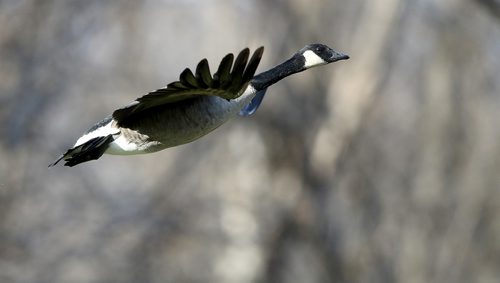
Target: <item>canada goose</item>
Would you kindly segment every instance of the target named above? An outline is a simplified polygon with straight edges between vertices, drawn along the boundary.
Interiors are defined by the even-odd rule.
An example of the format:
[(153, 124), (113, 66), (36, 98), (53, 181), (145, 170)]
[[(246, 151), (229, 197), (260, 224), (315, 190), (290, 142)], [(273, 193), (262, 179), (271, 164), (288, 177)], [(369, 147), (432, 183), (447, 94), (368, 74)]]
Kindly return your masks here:
[(154, 152), (193, 141), (209, 133), (236, 115), (247, 116), (253, 114), (259, 106), (268, 87), (286, 77), (313, 67), (347, 59), (348, 55), (337, 52), (323, 44), (309, 44), (300, 50), (285, 62), (265, 72), (254, 76), (263, 53), (263, 47), (258, 48), (248, 61), (250, 52), (248, 48), (242, 50), (234, 61), (233, 53), (226, 55), (222, 60), (216, 72), (212, 77), (206, 58), (200, 61), (194, 74), (188, 67), (180, 75), (179, 81), (172, 82), (165, 87), (149, 93), (137, 99), (129, 105), (114, 111), (111, 115), (94, 125), (78, 139), (73, 147), (68, 150), (48, 167), (56, 165), (59, 161), (64, 160), (66, 166), (73, 166), (83, 162), (97, 159), (105, 153), (117, 155), (128, 155)]

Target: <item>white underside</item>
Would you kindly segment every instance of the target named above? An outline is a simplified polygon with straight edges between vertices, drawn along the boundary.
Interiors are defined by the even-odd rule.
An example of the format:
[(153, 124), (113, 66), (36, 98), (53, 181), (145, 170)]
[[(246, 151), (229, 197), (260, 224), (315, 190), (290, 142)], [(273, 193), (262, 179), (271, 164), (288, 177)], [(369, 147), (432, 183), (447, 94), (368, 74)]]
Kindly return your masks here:
[(110, 143), (108, 148), (105, 152), (106, 154), (121, 155), (130, 155), (146, 153), (146, 151), (142, 150), (140, 150), (137, 144), (127, 141), (124, 136), (120, 135), (119, 137), (115, 139), (112, 143)]
[(80, 137), (75, 144), (74, 147), (76, 147), (94, 138), (102, 136), (107, 136), (111, 134), (117, 134), (119, 133), (119, 129), (111, 127), (112, 121), (111, 121), (107, 124), (99, 128)]
[[(138, 146), (134, 143), (131, 143), (125, 139), (121, 134), (113, 142), (109, 144), (109, 146), (105, 153), (112, 154), (124, 155), (137, 154), (142, 153), (138, 150)], [(118, 128), (112, 127), (112, 120), (109, 123), (99, 128), (80, 137), (75, 144), (74, 147), (76, 147), (94, 138), (104, 136), (120, 134), (120, 130)]]

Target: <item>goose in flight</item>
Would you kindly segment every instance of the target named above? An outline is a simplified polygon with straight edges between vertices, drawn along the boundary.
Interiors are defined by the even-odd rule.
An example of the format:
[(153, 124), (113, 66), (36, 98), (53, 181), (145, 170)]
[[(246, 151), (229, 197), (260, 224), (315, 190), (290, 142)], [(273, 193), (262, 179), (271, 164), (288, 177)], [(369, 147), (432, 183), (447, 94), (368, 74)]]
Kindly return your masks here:
[(188, 67), (181, 73), (178, 81), (172, 82), (165, 87), (149, 93), (137, 99), (125, 107), (115, 110), (112, 114), (93, 126), (78, 139), (73, 147), (69, 149), (48, 167), (55, 165), (63, 159), (65, 166), (74, 166), (80, 163), (100, 158), (103, 154), (126, 155), (151, 153), (193, 141), (207, 134), (237, 115), (246, 116), (253, 114), (259, 106), (268, 87), (286, 77), (313, 67), (347, 59), (350, 57), (322, 44), (309, 44), (294, 54), (291, 58), (271, 69), (257, 75), (255, 73), (263, 53), (263, 46), (257, 49), (250, 58), (250, 50), (246, 47), (234, 58), (233, 54), (226, 55), (222, 60), (217, 70), (212, 76), (206, 58), (199, 62), (194, 73)]

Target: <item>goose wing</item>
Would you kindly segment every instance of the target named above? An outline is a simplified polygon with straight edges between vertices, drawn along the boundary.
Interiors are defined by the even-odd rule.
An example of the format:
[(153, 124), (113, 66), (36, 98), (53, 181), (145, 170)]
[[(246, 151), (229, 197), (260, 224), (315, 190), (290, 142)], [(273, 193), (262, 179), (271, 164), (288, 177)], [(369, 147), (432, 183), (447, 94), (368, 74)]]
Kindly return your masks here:
[(216, 72), (212, 77), (207, 60), (204, 59), (199, 62), (194, 73), (188, 67), (181, 73), (178, 81), (172, 82), (165, 87), (149, 93), (137, 99), (127, 106), (114, 111), (112, 115), (113, 119), (119, 124), (133, 115), (150, 108), (200, 96), (208, 95), (217, 96), (229, 100), (239, 97), (243, 92), (250, 81), (253, 77), (263, 54), (263, 47), (259, 47), (253, 54), (250, 60), (248, 60), (250, 53), (248, 48), (243, 49), (234, 60), (234, 54), (230, 53), (223, 58)]

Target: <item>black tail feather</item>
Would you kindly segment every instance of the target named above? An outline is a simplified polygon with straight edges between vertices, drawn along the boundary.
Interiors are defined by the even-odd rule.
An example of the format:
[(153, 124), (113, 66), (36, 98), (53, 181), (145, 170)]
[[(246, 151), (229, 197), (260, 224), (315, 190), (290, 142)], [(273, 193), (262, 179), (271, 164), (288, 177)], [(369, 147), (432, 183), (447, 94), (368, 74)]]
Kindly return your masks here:
[(107, 148), (108, 144), (114, 140), (112, 135), (108, 135), (94, 138), (80, 145), (70, 149), (60, 157), (56, 161), (49, 165), (49, 167), (56, 165), (59, 161), (64, 160), (65, 162), (64, 166), (69, 166), (71, 167), (86, 161), (95, 160), (101, 157), (104, 153)]

